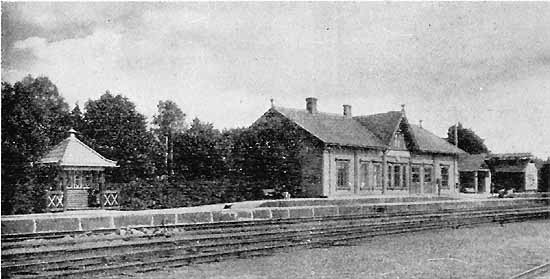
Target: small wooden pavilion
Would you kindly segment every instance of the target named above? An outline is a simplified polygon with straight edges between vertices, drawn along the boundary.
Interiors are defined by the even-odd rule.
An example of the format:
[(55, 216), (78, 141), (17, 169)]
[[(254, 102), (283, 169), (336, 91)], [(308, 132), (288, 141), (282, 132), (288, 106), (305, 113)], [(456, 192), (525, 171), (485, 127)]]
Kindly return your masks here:
[(55, 189), (49, 191), (47, 199), (48, 207), (49, 211), (62, 210), (88, 209), (90, 205), (89, 200), (95, 198), (92, 193), (100, 193), (100, 206), (109, 206), (118, 205), (118, 197), (116, 192), (112, 191), (104, 191), (104, 185), (105, 181), (104, 174), (105, 168), (117, 167), (117, 162), (106, 158), (79, 140), (76, 136), (76, 131), (72, 128), (69, 132), (70, 136), (51, 149), (45, 156), (40, 159), (39, 163), (43, 165), (57, 166), (58, 169), (55, 180)]

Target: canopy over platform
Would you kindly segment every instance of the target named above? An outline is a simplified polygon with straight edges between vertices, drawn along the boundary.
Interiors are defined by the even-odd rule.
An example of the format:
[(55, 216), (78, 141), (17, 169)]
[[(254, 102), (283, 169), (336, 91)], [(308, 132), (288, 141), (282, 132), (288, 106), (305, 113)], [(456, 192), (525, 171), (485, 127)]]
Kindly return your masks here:
[(76, 131), (72, 129), (69, 130), (70, 136), (57, 145), (38, 162), (41, 164), (56, 164), (60, 166), (69, 167), (117, 167), (117, 162), (106, 158), (76, 138)]

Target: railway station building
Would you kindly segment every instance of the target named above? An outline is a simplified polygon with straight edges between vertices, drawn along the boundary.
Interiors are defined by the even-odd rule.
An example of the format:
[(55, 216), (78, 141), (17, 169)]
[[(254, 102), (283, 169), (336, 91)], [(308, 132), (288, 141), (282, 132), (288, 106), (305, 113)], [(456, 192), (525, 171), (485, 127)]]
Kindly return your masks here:
[(304, 139), (300, 148), (301, 181), (300, 190), (308, 197), (345, 197), (377, 195), (421, 195), (456, 194), (459, 180), (458, 167), (458, 157), (465, 152), (420, 126), (411, 124), (406, 116), (404, 104), (401, 110), (371, 115), (353, 116), (350, 105), (343, 105), (343, 114), (326, 113), (318, 111), (316, 98), (311, 97), (306, 99), (305, 109), (286, 108), (272, 105), (250, 128), (259, 127), (266, 121), (283, 121), (303, 132)]

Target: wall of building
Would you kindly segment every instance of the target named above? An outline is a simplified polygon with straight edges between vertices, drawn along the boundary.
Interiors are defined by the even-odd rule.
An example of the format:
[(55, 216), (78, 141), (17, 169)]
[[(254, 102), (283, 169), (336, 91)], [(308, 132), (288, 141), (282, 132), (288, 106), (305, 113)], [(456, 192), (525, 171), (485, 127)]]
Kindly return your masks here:
[[(375, 164), (383, 164), (383, 151), (367, 149), (358, 149), (339, 147), (329, 147), (324, 150), (323, 155), (323, 183), (322, 187), (324, 196), (335, 197), (342, 196), (370, 195), (383, 192), (381, 190), (368, 188), (365, 186), (374, 184), (373, 170)], [(337, 165), (340, 161), (348, 164), (347, 188), (341, 188), (337, 187), (338, 182)], [(361, 165), (365, 165), (368, 174), (366, 178), (367, 182), (362, 184), (364, 179), (359, 177)]]
[(303, 142), (300, 153), (301, 175), (301, 188), (305, 197), (319, 197), (323, 196), (323, 191), (322, 187), (323, 181), (323, 146), (314, 139), (310, 139)]
[[(431, 154), (411, 154), (411, 167), (416, 166), (420, 166), (420, 179), (421, 193), (433, 194), (437, 194), (439, 190), (438, 187), (438, 181), (442, 182), (442, 175), (441, 170), (443, 166), (448, 167), (448, 181), (447, 186), (442, 185), (440, 192), (446, 194), (452, 194), (457, 193), (456, 184), (458, 181), (457, 158), (451, 155)], [(432, 182), (426, 182), (424, 178), (426, 177), (425, 166), (432, 166)]]
[(540, 170), (540, 174), (539, 189), (540, 192), (550, 192), (550, 163), (545, 163)]
[[(424, 194), (453, 194), (458, 192), (454, 185), (458, 182), (457, 162), (455, 156), (428, 154), (412, 154), (407, 151), (400, 150), (383, 152), (378, 150), (333, 147), (323, 150), (323, 167), (322, 188), (323, 196), (333, 197), (346, 196), (359, 196), (383, 194), (393, 195)], [(338, 163), (348, 164), (347, 188), (338, 188)], [(442, 178), (441, 169), (442, 165), (448, 168), (448, 186), (438, 190), (438, 183)], [(419, 183), (413, 183), (411, 170), (412, 166), (420, 168)], [(381, 166), (381, 178), (382, 186), (375, 183), (375, 174), (374, 169), (377, 164)], [(401, 170), (401, 176), (396, 179), (394, 171), (391, 176), (388, 169), (389, 164), (394, 167), (398, 165)], [(425, 181), (425, 170), (427, 166), (431, 166), (431, 182)], [(362, 178), (362, 164), (367, 170), (367, 176)], [(399, 186), (393, 183), (400, 179)], [(369, 183), (364, 183), (365, 178)]]
[(528, 191), (536, 191), (538, 187), (538, 174), (537, 169), (534, 163), (529, 163), (526, 165), (525, 172), (525, 190)]

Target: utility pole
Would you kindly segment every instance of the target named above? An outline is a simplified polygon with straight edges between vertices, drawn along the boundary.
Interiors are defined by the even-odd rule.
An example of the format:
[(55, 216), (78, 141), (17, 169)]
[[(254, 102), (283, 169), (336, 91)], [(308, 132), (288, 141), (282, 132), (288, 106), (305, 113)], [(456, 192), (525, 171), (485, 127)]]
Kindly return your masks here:
[(174, 144), (173, 133), (171, 129), (170, 134), (170, 167), (169, 165), (170, 175), (172, 176), (174, 175), (173, 164), (173, 152)]
[(459, 123), (458, 121), (455, 125), (454, 134), (454, 142), (456, 147), (458, 147), (458, 123)]
[(166, 147), (165, 156), (165, 162), (167, 174), (169, 174), (169, 164), (168, 166), (169, 160), (169, 142), (168, 135), (165, 135), (165, 149)]

